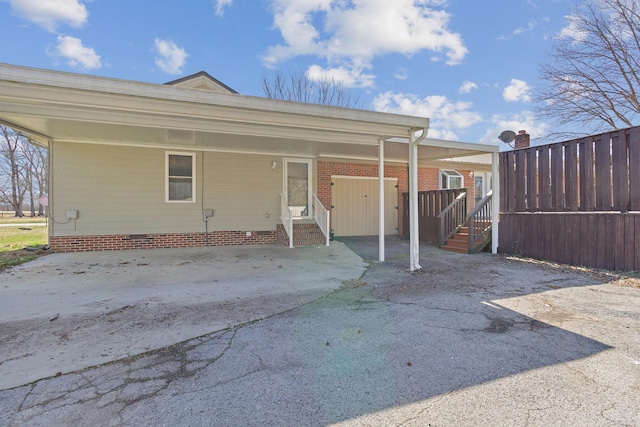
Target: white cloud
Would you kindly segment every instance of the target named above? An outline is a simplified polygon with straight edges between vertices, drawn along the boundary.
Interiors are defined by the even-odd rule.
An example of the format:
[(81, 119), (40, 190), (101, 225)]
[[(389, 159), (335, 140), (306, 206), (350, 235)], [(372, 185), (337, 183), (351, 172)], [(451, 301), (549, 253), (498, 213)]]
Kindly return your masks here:
[(401, 80), (407, 80), (409, 76), (409, 72), (407, 68), (401, 67), (393, 73), (393, 77), (396, 79)]
[(67, 24), (75, 28), (83, 26), (86, 22), (88, 17), (88, 13), (85, 5), (77, 0), (10, 0), (11, 7), (17, 15), (29, 21), (34, 23), (48, 31), (54, 32), (59, 24)]
[(568, 24), (554, 37), (557, 39), (570, 39), (574, 44), (585, 41), (588, 37), (588, 33), (583, 29), (581, 27), (581, 21), (579, 16), (571, 14), (572, 15), (565, 15), (564, 19), (568, 21)]
[(372, 87), (374, 83), (374, 75), (364, 73), (364, 68), (350, 67), (323, 68), (317, 65), (311, 65), (307, 71), (308, 77), (313, 80), (331, 79), (342, 84), (346, 87)]
[(469, 93), (473, 90), (478, 88), (478, 86), (476, 83), (469, 81), (464, 81), (460, 87), (459, 89), (459, 93), (464, 94)]
[(503, 91), (503, 98), (508, 102), (527, 102), (531, 101), (531, 87), (524, 81), (516, 79), (512, 79), (510, 85), (506, 87)]
[(58, 42), (54, 56), (65, 58), (70, 66), (77, 68), (82, 68), (86, 70), (98, 69), (102, 67), (101, 58), (92, 48), (85, 47), (80, 39), (70, 36), (57, 36), (57, 42)]
[(429, 136), (433, 138), (456, 140), (458, 137), (456, 132), (467, 128), (482, 121), (482, 117), (479, 113), (471, 111), (472, 103), (468, 102), (454, 102), (443, 96), (428, 96), (422, 99), (413, 94), (387, 92), (377, 95), (373, 102), (373, 106), (376, 111), (395, 113), (430, 118)]
[(345, 67), (368, 68), (375, 57), (391, 53), (397, 53), (410, 56), (424, 50), (431, 51), (445, 57), (448, 64), (459, 64), (468, 52), (460, 35), (449, 30), (450, 14), (443, 10), (433, 9), (447, 4), (441, 0), (362, 0), (356, 1), (334, 0), (272, 0), (275, 28), (279, 30), (284, 40), (283, 44), (271, 46), (264, 57), (265, 63), (271, 66), (301, 55), (313, 55), (327, 60), (330, 67)]
[(510, 39), (514, 36), (517, 36), (526, 32), (530, 32), (531, 31), (537, 27), (537, 22), (536, 20), (532, 20), (527, 23), (527, 26), (517, 28), (509, 35), (508, 36), (502, 35), (498, 37), (498, 40), (506, 40)]
[(479, 142), (486, 144), (497, 144), (504, 145), (503, 149), (508, 147), (499, 141), (498, 137), (504, 130), (510, 130), (517, 133), (521, 130), (525, 130), (530, 134), (532, 139), (546, 136), (549, 132), (549, 125), (536, 121), (535, 114), (530, 111), (525, 111), (510, 116), (502, 115), (494, 115), (491, 119), (491, 126), (486, 132)]
[(232, 4), (234, 0), (215, 0), (215, 14), (218, 16), (223, 16), (224, 14), (224, 8)]
[(527, 32), (531, 31), (537, 26), (537, 22), (534, 20), (530, 20), (532, 21), (529, 21), (526, 27), (520, 27), (515, 30), (514, 29), (513, 35), (518, 35)]
[(155, 47), (157, 55), (154, 63), (163, 71), (169, 74), (173, 74), (173, 75), (182, 73), (182, 68), (185, 64), (188, 55), (185, 50), (179, 47), (173, 42), (168, 40), (164, 40), (156, 38), (155, 41)]

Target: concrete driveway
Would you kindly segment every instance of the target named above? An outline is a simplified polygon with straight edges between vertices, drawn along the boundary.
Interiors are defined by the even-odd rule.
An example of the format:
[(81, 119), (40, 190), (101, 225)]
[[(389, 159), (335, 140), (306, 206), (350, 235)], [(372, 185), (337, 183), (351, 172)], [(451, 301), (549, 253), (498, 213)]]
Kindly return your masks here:
[[(485, 254), (472, 256), (447, 253), (424, 246), (420, 254), (424, 273), (410, 274), (403, 240), (392, 240), (386, 264), (372, 262), (360, 278), (333, 285), (290, 306), (277, 307), (287, 292), (246, 300), (249, 307), (275, 313), (257, 322), (231, 323), (228, 328), (135, 356), (0, 391), (0, 426), (78, 425), (223, 426), (335, 425), (354, 426), (539, 425), (640, 426), (640, 291), (637, 280), (582, 273), (574, 269)], [(375, 239), (346, 239), (345, 244), (365, 258), (374, 258)], [(332, 246), (354, 262), (346, 269), (354, 276), (363, 261), (336, 241)], [(95, 323), (105, 323), (136, 308), (113, 307)], [(115, 334), (105, 334), (105, 341), (113, 342), (121, 331), (137, 327), (135, 316)], [(334, 259), (315, 267), (332, 272)], [(275, 281), (288, 280), (293, 271), (287, 271)], [(244, 306), (239, 302), (229, 314)], [(189, 302), (180, 313), (188, 313)]]
[(361, 277), (367, 264), (341, 243), (329, 246), (308, 247), (292, 250), (282, 246), (248, 246), (52, 254), (0, 274), (0, 389), (10, 388), (63, 372), (68, 372), (124, 358), (286, 311), (339, 289), (344, 281)]

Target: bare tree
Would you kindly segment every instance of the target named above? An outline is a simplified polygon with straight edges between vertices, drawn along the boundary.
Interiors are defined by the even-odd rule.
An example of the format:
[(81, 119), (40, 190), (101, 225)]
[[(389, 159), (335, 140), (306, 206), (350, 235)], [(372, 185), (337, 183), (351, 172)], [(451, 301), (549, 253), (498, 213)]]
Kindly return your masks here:
[[(35, 200), (39, 200), (40, 197), (48, 193), (48, 172), (47, 149), (33, 141), (27, 139), (26, 143), (22, 143), (23, 163), (25, 177), (30, 197), (29, 201), (30, 203), (31, 215), (35, 217)], [(38, 203), (38, 216), (44, 215), (44, 207)]]
[[(20, 217), (24, 216), (23, 208), (25, 203), (25, 197), (29, 194), (29, 205), (32, 216), (35, 216), (35, 195), (39, 197), (47, 193), (47, 153), (46, 148), (37, 145), (20, 133), (5, 126), (0, 126), (0, 202), (10, 204), (16, 216)], [(39, 213), (42, 213), (42, 207), (39, 207)]]
[(588, 0), (566, 17), (570, 24), (556, 39), (546, 63), (541, 64), (541, 79), (546, 83), (535, 97), (545, 105), (537, 112), (543, 117), (552, 119), (561, 125), (571, 124), (579, 126), (589, 133), (610, 129), (633, 126), (640, 116), (640, 22), (640, 0)]
[(21, 136), (5, 126), (0, 126), (1, 137), (0, 142), (0, 154), (3, 158), (2, 166), (3, 181), (0, 187), (0, 194), (5, 201), (11, 204), (12, 208), (15, 212), (15, 216), (20, 217), (24, 216), (22, 209), (26, 188), (20, 174), (19, 159), (20, 154), (19, 149)]
[(269, 98), (324, 105), (351, 108), (359, 108), (360, 104), (359, 97), (353, 95), (353, 93), (341, 82), (329, 77), (323, 77), (319, 79), (311, 79), (306, 72), (291, 73), (287, 75), (283, 74), (280, 70), (275, 70), (272, 75), (264, 74), (262, 80), (262, 89), (265, 96)]

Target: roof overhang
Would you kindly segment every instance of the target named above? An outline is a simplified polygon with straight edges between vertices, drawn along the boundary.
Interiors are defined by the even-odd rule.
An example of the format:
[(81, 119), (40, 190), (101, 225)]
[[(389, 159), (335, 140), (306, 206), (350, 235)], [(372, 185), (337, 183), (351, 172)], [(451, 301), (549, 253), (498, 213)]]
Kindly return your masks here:
[[(407, 162), (407, 147), (410, 133), (428, 129), (429, 120), (425, 118), (377, 112), (299, 103), (227, 93), (221, 93), (157, 84), (143, 83), (0, 64), (0, 122), (13, 127), (38, 142), (58, 141), (181, 149), (371, 160), (377, 160), (379, 140), (386, 140), (385, 157), (390, 161)], [(419, 159), (424, 162), (497, 152), (498, 146), (427, 139), (420, 144)]]

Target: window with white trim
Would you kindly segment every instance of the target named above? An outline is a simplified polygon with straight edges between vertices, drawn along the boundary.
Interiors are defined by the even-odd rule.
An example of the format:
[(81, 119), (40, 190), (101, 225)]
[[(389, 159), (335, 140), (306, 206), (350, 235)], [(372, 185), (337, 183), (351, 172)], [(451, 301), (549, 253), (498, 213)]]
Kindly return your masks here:
[(464, 178), (462, 174), (455, 170), (440, 170), (440, 189), (449, 189), (464, 188)]
[(166, 186), (165, 190), (166, 202), (195, 202), (195, 190), (195, 167), (196, 157), (195, 153), (173, 152), (166, 152), (166, 166), (165, 170), (166, 182)]

